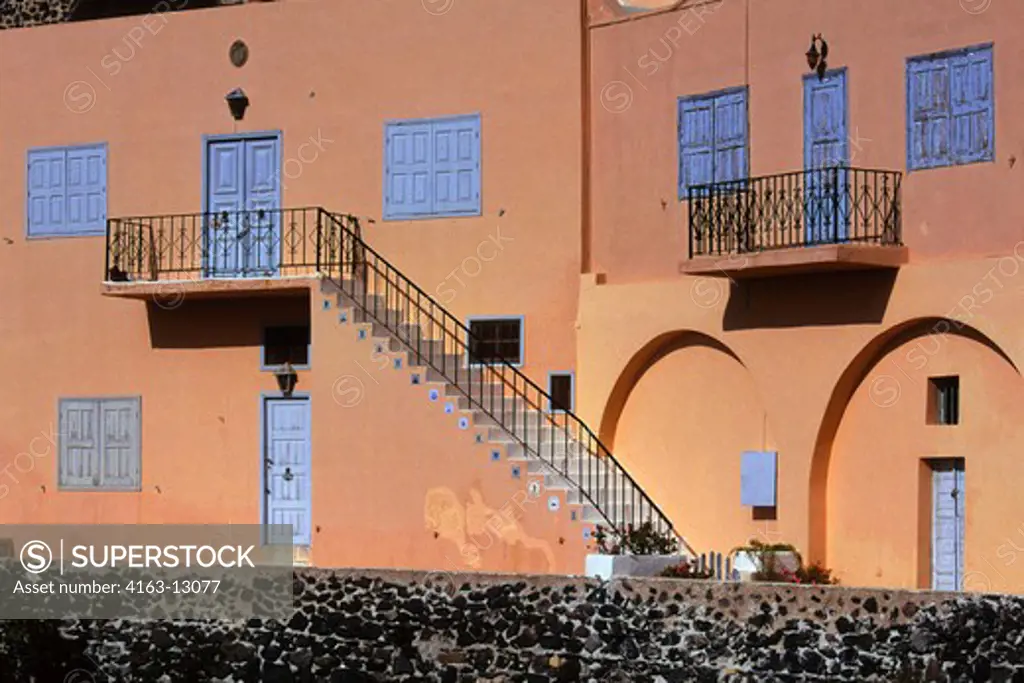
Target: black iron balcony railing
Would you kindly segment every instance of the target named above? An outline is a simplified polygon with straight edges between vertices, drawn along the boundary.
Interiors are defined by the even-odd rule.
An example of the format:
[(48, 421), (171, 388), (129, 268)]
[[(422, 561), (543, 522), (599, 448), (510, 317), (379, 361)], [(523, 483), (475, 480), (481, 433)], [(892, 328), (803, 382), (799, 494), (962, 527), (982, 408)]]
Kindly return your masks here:
[(857, 169), (849, 167), (829, 167), (783, 174), (692, 186), (688, 189), (689, 211), (689, 257), (749, 253), (771, 250), (832, 244), (871, 243), (886, 245), (901, 245), (901, 173), (892, 171)]
[[(329, 223), (326, 210), (319, 208), (265, 209), (109, 219), (108, 224), (105, 281), (149, 281), (217, 278), (278, 277), (315, 274), (326, 247), (323, 242)], [(339, 215), (339, 219), (354, 230), (359, 231), (358, 221), (351, 217)]]

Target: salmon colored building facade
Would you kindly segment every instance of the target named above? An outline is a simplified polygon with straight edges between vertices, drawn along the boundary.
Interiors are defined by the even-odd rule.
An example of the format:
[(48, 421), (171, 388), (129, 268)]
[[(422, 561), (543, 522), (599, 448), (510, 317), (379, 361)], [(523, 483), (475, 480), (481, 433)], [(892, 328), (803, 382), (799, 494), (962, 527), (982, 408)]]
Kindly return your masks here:
[(284, 0), (200, 9), (174, 3), (106, 19), (100, 3), (81, 3), (69, 22), (0, 30), (0, 354), (6, 374), (0, 393), (0, 513), (3, 523), (292, 523), (300, 559), (319, 565), (580, 573), (595, 524), (653, 522), (675, 530), (694, 552), (725, 551), (753, 540), (791, 543), (851, 585), (1017, 591), (1024, 589), (1024, 505), (1016, 490), (1024, 444), (1022, 168), (1021, 6), (968, 0), (957, 3), (730, 0), (696, 3), (394, 1), (383, 3)]

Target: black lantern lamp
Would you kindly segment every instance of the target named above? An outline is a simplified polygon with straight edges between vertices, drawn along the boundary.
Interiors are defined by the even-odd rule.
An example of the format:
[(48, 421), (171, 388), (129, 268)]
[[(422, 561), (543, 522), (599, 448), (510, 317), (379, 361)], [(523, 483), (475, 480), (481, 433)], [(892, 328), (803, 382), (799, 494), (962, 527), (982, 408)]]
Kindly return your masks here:
[(241, 88), (236, 88), (225, 97), (234, 120), (239, 121), (243, 119), (246, 110), (249, 105), (249, 100), (247, 96)]
[(287, 397), (291, 396), (297, 383), (297, 374), (289, 361), (278, 368), (274, 373), (283, 396)]
[(819, 80), (823, 80), (827, 69), (828, 43), (823, 39), (822, 34), (812, 35), (811, 46), (805, 54), (809, 68), (818, 74)]
[(820, 55), (817, 48), (817, 36), (812, 35), (811, 45), (806, 54), (808, 66), (812, 71), (816, 69)]

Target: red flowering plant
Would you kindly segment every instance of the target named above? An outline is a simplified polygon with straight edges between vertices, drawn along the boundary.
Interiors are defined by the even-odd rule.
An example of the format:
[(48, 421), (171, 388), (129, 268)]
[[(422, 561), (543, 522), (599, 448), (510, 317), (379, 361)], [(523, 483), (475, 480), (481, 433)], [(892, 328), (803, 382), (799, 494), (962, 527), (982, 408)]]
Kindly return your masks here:
[(662, 577), (682, 579), (713, 579), (714, 575), (711, 569), (706, 567), (702, 568), (693, 560), (687, 559), (676, 565), (667, 567), (658, 574)]

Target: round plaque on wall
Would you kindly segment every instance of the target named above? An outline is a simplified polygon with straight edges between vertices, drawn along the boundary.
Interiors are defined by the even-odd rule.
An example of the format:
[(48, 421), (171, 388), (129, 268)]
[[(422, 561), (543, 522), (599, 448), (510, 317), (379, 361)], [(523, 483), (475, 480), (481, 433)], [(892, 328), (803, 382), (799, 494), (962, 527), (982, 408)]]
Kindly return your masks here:
[(241, 40), (236, 40), (231, 46), (229, 50), (229, 56), (232, 64), (237, 67), (241, 67), (247, 62), (249, 55), (249, 49), (245, 42)]

